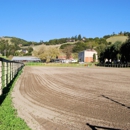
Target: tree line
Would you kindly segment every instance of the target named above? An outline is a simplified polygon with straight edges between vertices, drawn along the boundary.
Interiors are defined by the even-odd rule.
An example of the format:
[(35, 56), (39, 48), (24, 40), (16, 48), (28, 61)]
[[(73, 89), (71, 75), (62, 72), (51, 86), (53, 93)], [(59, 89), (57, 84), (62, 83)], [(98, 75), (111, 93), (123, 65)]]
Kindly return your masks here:
[(111, 45), (106, 45), (108, 46), (101, 45), (96, 48), (99, 56), (99, 61), (102, 63), (104, 63), (106, 59), (107, 59), (109, 63), (113, 63), (111, 62), (118, 63), (118, 62), (125, 63), (130, 62), (130, 33), (128, 37), (128, 38), (125, 43), (123, 43), (119, 41), (118, 41)]
[(42, 40), (41, 39), (39, 44), (52, 45), (54, 45), (61, 44), (69, 42), (74, 42), (82, 39), (82, 38), (81, 34), (67, 38), (53, 39), (50, 40), (45, 42)]

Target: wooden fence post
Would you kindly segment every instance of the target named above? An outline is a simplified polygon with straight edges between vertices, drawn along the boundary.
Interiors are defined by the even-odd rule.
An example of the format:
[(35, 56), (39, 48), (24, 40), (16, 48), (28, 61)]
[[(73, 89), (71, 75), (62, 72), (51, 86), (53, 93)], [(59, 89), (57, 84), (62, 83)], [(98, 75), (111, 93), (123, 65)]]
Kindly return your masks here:
[(0, 95), (2, 95), (2, 61), (0, 61)]
[(24, 64), (22, 64), (19, 62), (15, 62), (7, 60), (3, 58), (0, 58), (0, 95), (2, 95), (2, 90), (4, 87), (8, 87), (7, 86), (13, 79), (19, 71), (20, 71)]
[(8, 76), (9, 71), (8, 68), (8, 62), (6, 62), (6, 67), (7, 65), (6, 72), (6, 84), (8, 84), (8, 79), (9, 81)]
[(13, 78), (13, 63), (11, 61), (11, 69), (10, 67), (11, 71), (11, 81)]
[(5, 81), (5, 83), (4, 87), (8, 86), (7, 85), (7, 64), (8, 63), (4, 62), (4, 74), (5, 80), (4, 78)]
[(12, 63), (12, 78), (14, 78), (14, 63)]

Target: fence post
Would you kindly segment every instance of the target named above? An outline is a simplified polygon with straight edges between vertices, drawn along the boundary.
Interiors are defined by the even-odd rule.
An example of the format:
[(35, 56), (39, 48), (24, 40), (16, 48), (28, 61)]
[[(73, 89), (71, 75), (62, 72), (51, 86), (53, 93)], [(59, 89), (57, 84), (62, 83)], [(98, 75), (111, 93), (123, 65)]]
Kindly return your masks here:
[(7, 64), (8, 63), (4, 62), (4, 74), (5, 80), (4, 78), (5, 82), (5, 86), (3, 87), (6, 87), (7, 83)]
[(15, 74), (13, 73), (15, 73), (14, 64), (15, 63), (12, 63), (12, 74), (13, 78), (12, 76), (13, 79)]
[(11, 61), (9, 64), (9, 70), (10, 74), (9, 75), (10, 78), (9, 83), (12, 79), (11, 78)]
[(12, 67), (13, 63), (11, 61), (10, 66), (10, 71), (11, 69), (10, 74), (10, 78), (12, 82), (13, 76), (13, 72)]
[(14, 63), (14, 78), (16, 74), (16, 63)]
[(24, 64), (18, 63), (20, 62), (15, 62), (7, 60), (3, 58), (0, 58), (0, 95), (2, 95), (3, 88), (6, 87), (7, 87), (7, 86), (16, 75), (22, 68)]
[(2, 61), (0, 61), (0, 95), (2, 95)]
[(6, 82), (8, 86), (8, 79), (9, 81), (8, 76), (9, 72), (8, 67), (8, 65), (9, 67), (8, 62), (7, 63), (6, 61), (7, 69), (6, 73), (7, 71), (6, 76)]

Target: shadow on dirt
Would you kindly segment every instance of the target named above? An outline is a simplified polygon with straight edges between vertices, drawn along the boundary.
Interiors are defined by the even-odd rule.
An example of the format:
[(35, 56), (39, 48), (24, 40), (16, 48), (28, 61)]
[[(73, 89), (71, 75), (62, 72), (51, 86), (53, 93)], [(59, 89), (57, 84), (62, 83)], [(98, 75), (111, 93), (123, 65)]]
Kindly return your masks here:
[(120, 129), (112, 128), (99, 126), (88, 124), (90, 123), (86, 123), (87, 127), (88, 126), (93, 130), (103, 129), (104, 130), (122, 130)]
[(126, 105), (114, 100), (104, 95), (100, 95), (103, 97), (116, 103), (129, 109), (130, 109), (130, 107), (126, 106)]

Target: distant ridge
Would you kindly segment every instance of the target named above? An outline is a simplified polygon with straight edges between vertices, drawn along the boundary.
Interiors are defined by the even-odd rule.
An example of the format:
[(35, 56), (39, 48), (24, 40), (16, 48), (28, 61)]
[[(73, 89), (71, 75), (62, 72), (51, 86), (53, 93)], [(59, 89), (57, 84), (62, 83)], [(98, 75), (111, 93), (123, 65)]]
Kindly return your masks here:
[[(128, 38), (128, 36), (118, 35), (113, 35), (115, 36), (111, 36), (105, 40), (109, 43), (110, 42), (113, 44), (118, 41), (122, 42), (123, 44)], [(15, 44), (10, 40), (13, 38), (17, 39), (18, 42), (16, 43), (19, 44), (21, 43), (24, 45), (22, 46), (23, 48), (28, 46), (26, 45), (25, 47), (24, 44), (22, 43), (27, 43), (28, 44), (30, 42), (23, 39), (14, 37), (5, 36), (1, 36), (3, 37), (0, 37), (0, 40), (8, 40), (9, 44)], [(37, 50), (40, 46), (41, 48), (42, 44), (36, 44), (36, 47), (34, 44), (33, 49), (35, 50), (36, 49)], [(54, 47), (59, 47), (63, 44), (57, 44), (53, 45), (49, 45), (49, 46)], [(68, 42), (66, 43), (62, 43), (65, 44), (74, 44), (77, 42)]]

